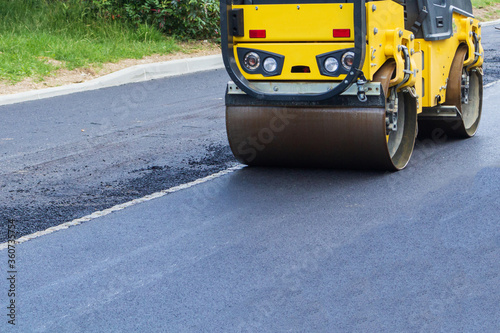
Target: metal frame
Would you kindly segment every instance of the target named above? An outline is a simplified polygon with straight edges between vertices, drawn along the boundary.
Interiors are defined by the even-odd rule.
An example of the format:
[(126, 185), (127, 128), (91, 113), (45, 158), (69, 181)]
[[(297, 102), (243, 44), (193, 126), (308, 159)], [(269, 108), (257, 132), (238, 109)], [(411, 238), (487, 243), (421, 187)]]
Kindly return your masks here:
[[(294, 102), (317, 101), (327, 100), (339, 95), (343, 92), (362, 75), (362, 69), (365, 57), (366, 41), (366, 15), (365, 0), (350, 0), (354, 5), (354, 40), (355, 44), (354, 49), (355, 54), (354, 63), (351, 70), (340, 84), (333, 89), (324, 93), (316, 94), (296, 95), (273, 93), (269, 93), (255, 89), (250, 82), (243, 76), (238, 67), (234, 55), (232, 31), (229, 26), (228, 13), (232, 8), (233, 0), (220, 0), (221, 27), (221, 39), (223, 60), (227, 71), (233, 82), (243, 91), (250, 96), (261, 100)], [(334, 1), (313, 1), (320, 3), (337, 3)], [(286, 1), (271, 1), (278, 3), (290, 3)], [(343, 0), (341, 3), (347, 3)]]

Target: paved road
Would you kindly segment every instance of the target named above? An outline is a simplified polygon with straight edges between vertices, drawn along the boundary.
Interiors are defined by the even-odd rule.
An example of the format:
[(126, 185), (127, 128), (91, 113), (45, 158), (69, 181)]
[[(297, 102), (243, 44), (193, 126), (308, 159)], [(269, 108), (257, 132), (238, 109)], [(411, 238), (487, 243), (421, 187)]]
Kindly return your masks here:
[[(0, 243), (6, 240), (7, 221), (14, 221), (18, 226), (19, 236), (42, 230), (133, 199), (216, 172), (236, 163), (230, 152), (225, 135), (223, 99), (225, 84), (229, 79), (225, 71), (219, 70), (192, 75), (127, 85), (30, 102), (0, 107)], [(483, 29), (483, 43), (486, 53), (485, 84), (500, 80), (500, 31), (491, 26)]]
[(500, 23), (495, 26), (482, 27), (482, 43), (485, 53), (485, 63), (483, 67), (485, 75), (484, 80), (484, 84), (488, 84), (498, 80), (500, 80), (500, 51), (498, 47), (500, 43)]
[(223, 69), (197, 74), (133, 84), (19, 104), (0, 107), (0, 243), (7, 239), (5, 223), (8, 219), (16, 221), (19, 227), (19, 235), (29, 234), (139, 197), (213, 173), (235, 163), (227, 144), (224, 121), (224, 88), (229, 78)]
[(390, 173), (314, 170), (244, 169), (206, 183), (22, 244), (18, 247), (19, 267), (19, 330), (46, 332), (118, 332), (145, 331), (184, 332), (321, 332), (350, 331), (495, 332), (500, 330), (500, 138), (497, 90), (492, 87), (485, 90), (484, 121), (475, 139), (443, 142), (419, 141), (411, 166), (401, 172)]
[[(212, 332), (459, 331), (496, 332), (500, 330), (500, 129), (497, 84), (485, 89), (483, 121), (476, 137), (470, 140), (419, 140), (409, 168), (397, 173), (286, 169), (244, 169), (206, 183), (22, 244), (17, 247), (17, 330), (21, 332), (98, 332), (127, 331)], [(112, 202), (100, 201), (116, 192), (117, 202), (127, 198), (123, 189), (130, 189), (130, 197), (141, 195), (139, 189), (166, 188), (172, 184), (219, 170), (233, 163), (224, 143), (221, 83), (227, 79), (223, 72), (203, 73), (203, 84), (194, 87), (189, 77), (158, 81), (155, 101), (145, 94), (135, 100), (142, 107), (120, 108), (122, 99), (133, 98), (138, 86), (122, 87), (0, 108), (2, 138), (13, 138), (2, 143), (2, 212), (24, 232), (23, 207), (38, 207), (50, 217), (53, 224), (62, 207), (69, 207), (67, 212), (78, 215), (70, 206), (82, 201), (81, 214)], [(2, 333), (7, 325), (7, 279), (1, 278), (0, 288), (4, 322), (0, 322)], [(25, 118), (22, 136), (15, 129), (14, 116)], [(7, 251), (1, 251), (1, 272), (6, 276)], [(135, 179), (147, 179), (146, 186), (133, 187)]]

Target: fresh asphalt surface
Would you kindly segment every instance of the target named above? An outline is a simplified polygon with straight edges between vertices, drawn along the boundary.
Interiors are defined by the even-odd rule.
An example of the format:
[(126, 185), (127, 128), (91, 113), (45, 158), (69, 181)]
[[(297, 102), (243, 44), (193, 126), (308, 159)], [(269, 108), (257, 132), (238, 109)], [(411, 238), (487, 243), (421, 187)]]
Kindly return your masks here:
[[(482, 121), (477, 136), (469, 140), (419, 139), (408, 169), (395, 173), (289, 169), (242, 169), (225, 176), (17, 246), (17, 330), (21, 332), (109, 332), (113, 331), (224, 332), (446, 331), (495, 332), (500, 330), (500, 122), (498, 90), (500, 83), (485, 89)], [(132, 198), (206, 175), (234, 164), (224, 140), (223, 87), (227, 77), (221, 70), (201, 74), (100, 90), (0, 108), (1, 147), (2, 224), (10, 218), (22, 233), (32, 232)], [(487, 54), (485, 83), (498, 80), (498, 33), (491, 27), (483, 29), (483, 41)], [(1, 331), (8, 330), (6, 282), (0, 283), (4, 311)], [(7, 251), (3, 251), (2, 272), (6, 276)]]
[(224, 124), (224, 89), (229, 77), (223, 69), (167, 79), (150, 81), (0, 107), (0, 186), (2, 193), (0, 197), (0, 243), (7, 239), (6, 220), (16, 221), (19, 236), (37, 231), (161, 190), (196, 179), (226, 168), (235, 163), (227, 143)]

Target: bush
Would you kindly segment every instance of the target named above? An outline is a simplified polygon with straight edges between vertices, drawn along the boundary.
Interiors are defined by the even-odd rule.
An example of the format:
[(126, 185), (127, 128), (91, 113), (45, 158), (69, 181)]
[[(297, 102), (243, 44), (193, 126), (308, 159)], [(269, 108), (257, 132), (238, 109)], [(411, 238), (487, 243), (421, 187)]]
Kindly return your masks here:
[(219, 19), (219, 2), (216, 0), (83, 0), (90, 4), (91, 8), (100, 16), (109, 19), (125, 19), (136, 25), (145, 24), (151, 25), (168, 34), (185, 39), (189, 38), (196, 39), (218, 39), (220, 36)]

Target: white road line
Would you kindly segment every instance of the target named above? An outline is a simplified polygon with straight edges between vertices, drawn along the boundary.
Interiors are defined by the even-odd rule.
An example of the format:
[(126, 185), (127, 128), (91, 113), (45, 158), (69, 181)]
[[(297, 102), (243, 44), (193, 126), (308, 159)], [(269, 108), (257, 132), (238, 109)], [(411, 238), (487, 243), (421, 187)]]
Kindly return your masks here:
[(500, 83), (500, 80), (498, 80), (493, 82), (492, 82), (488, 84), (484, 85), (483, 89), (484, 89), (497, 84)]
[[(78, 225), (100, 217), (105, 216), (114, 212), (122, 210), (128, 207), (162, 197), (168, 194), (172, 193), (192, 187), (215, 179), (231, 173), (244, 167), (241, 163), (232, 167), (202, 178), (164, 190), (124, 203), (116, 205), (110, 208), (100, 211), (95, 212), (89, 215), (40, 231), (27, 235), (21, 237), (16, 240), (16, 244), (23, 243), (32, 239), (40, 237), (51, 233), (69, 228), (69, 227)], [(8, 242), (0, 243), (0, 252), (8, 247)]]

